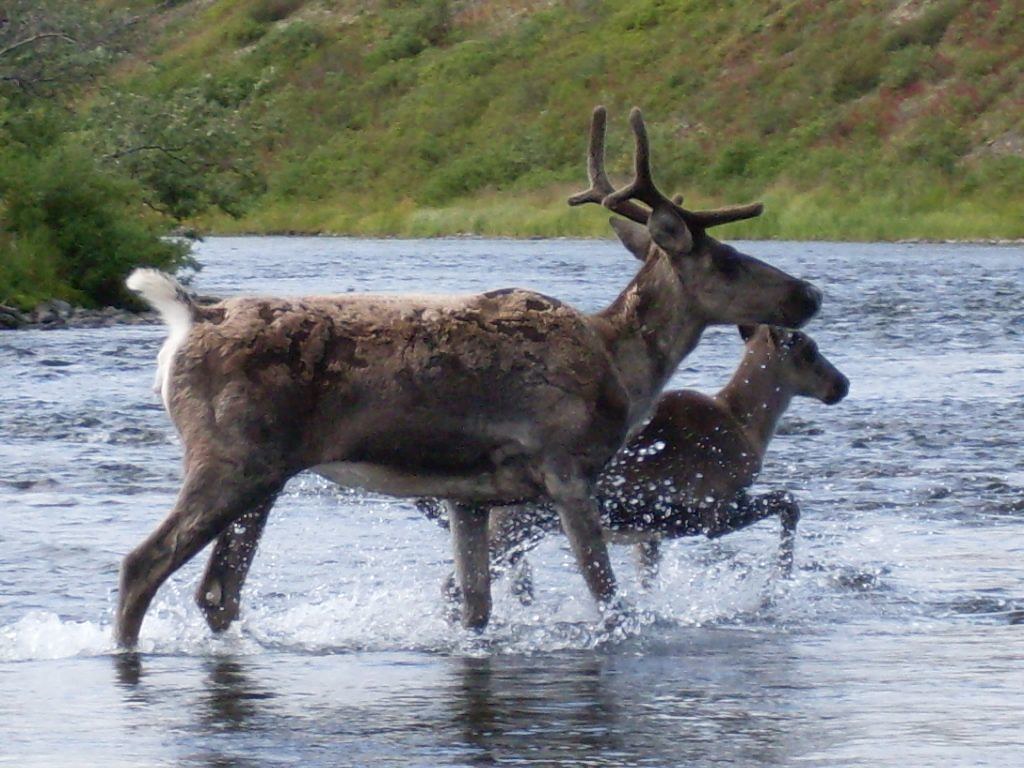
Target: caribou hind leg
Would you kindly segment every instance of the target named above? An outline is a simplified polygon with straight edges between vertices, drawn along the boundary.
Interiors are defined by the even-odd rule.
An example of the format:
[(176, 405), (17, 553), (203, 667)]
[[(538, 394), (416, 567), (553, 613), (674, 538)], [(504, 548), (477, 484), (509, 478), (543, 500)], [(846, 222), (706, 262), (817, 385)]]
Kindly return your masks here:
[(781, 575), (787, 578), (791, 575), (793, 563), (795, 534), (800, 515), (799, 507), (795, 499), (788, 493), (783, 490), (755, 496), (740, 493), (735, 502), (726, 509), (724, 514), (709, 515), (703, 522), (703, 531), (708, 538), (715, 538), (744, 528), (766, 518), (779, 516), (782, 526), (779, 561), (779, 570)]
[(241, 600), (241, 592), (258, 546), (275, 497), (270, 496), (260, 504), (244, 513), (224, 530), (218, 538), (195, 596), (196, 602), (203, 612), (211, 629), (216, 632), (223, 632), (238, 618)]
[(265, 480), (254, 481), (246, 478), (263, 477), (257, 473), (247, 473), (235, 464), (205, 457), (187, 462), (184, 481), (174, 508), (150, 536), (124, 558), (121, 571), (116, 636), (121, 647), (133, 647), (136, 643), (146, 610), (161, 584), (173, 573), (200, 551), (240, 515), (272, 498), (281, 486), (268, 487)]

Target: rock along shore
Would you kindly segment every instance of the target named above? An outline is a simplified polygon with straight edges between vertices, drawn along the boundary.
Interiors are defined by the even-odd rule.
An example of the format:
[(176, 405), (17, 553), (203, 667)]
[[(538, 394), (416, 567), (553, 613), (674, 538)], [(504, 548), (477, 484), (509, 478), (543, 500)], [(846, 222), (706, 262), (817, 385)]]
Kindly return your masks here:
[(50, 300), (40, 304), (34, 309), (28, 312), (23, 312), (15, 308), (0, 304), (0, 330), (82, 328), (93, 328), (129, 324), (155, 324), (160, 322), (159, 314), (151, 311), (138, 313), (112, 307), (97, 309), (88, 309), (74, 306), (61, 300)]

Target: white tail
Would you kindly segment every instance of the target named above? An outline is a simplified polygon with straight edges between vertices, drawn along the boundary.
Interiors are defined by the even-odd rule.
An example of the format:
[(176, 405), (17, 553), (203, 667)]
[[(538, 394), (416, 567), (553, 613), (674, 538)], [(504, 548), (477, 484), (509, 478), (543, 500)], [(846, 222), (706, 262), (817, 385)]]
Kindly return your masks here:
[(168, 382), (173, 358), (177, 350), (186, 337), (193, 323), (194, 304), (188, 294), (180, 283), (172, 277), (155, 269), (145, 268), (134, 270), (125, 282), (129, 289), (140, 294), (160, 315), (169, 328), (168, 337), (157, 357), (157, 369), (153, 387), (154, 391), (160, 394), (166, 408), (169, 408), (168, 393)]

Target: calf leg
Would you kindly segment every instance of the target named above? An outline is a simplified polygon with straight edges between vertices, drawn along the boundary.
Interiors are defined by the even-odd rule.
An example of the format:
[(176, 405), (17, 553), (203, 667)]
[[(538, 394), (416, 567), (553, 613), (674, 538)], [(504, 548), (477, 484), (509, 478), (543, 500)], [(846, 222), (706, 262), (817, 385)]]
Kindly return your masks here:
[(530, 605), (534, 600), (532, 573), (526, 554), (539, 544), (546, 532), (557, 527), (557, 516), (549, 507), (538, 504), (529, 505), (519, 504), (505, 506), (492, 509), (489, 522), (489, 534), (492, 578), (496, 578), (506, 572), (511, 573), (512, 591), (522, 605)]
[(722, 508), (702, 512), (702, 530), (708, 538), (715, 538), (739, 530), (769, 517), (779, 516), (782, 526), (779, 563), (781, 575), (788, 577), (792, 570), (795, 533), (800, 514), (798, 504), (788, 492), (777, 491), (752, 497), (745, 494), (739, 494), (732, 504)]
[(661, 558), (660, 543), (657, 539), (653, 539), (636, 544), (636, 552), (638, 560), (638, 569), (642, 588), (647, 590), (652, 587), (657, 577)]
[(491, 606), (488, 531), (488, 508), (449, 501), (449, 515), (452, 534), (456, 577), (462, 598), (462, 624), (466, 629), (483, 630), (489, 621)]
[(272, 499), (279, 486), (270, 486), (258, 473), (247, 473), (236, 465), (208, 457), (187, 463), (184, 482), (175, 505), (171, 512), (150, 536), (127, 556), (122, 563), (116, 631), (118, 643), (123, 647), (133, 647), (136, 643), (144, 616), (152, 599), (163, 582), (218, 535), (241, 514)]
[(512, 593), (518, 600), (521, 605), (526, 606), (532, 605), (535, 599), (532, 569), (530, 562), (524, 555), (519, 555), (512, 565), (511, 588)]
[(225, 529), (219, 536), (195, 595), (196, 602), (204, 613), (208, 624), (215, 633), (226, 630), (239, 614), (242, 589), (256, 552), (271, 508), (276, 498), (272, 496), (256, 507), (244, 513)]
[(778, 503), (781, 526), (781, 534), (779, 564), (780, 575), (784, 578), (791, 578), (793, 565), (796, 530), (800, 517), (800, 511), (798, 503), (789, 493), (777, 492), (780, 497)]

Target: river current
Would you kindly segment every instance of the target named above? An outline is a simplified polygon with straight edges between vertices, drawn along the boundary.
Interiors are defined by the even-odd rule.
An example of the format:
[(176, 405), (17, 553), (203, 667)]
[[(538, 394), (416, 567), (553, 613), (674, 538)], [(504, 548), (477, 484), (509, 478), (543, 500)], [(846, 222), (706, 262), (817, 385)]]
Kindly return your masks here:
[[(721, 766), (1019, 765), (1024, 748), (1024, 256), (1022, 247), (751, 242), (735, 245), (823, 288), (826, 303), (807, 330), (851, 381), (850, 397), (834, 407), (798, 398), (782, 421), (757, 488), (792, 491), (803, 506), (794, 577), (785, 582), (774, 575), (779, 525), (771, 520), (718, 540), (687, 539), (669, 543), (655, 589), (642, 592), (629, 549), (614, 547), (612, 562), (637, 617), (616, 633), (605, 632), (561, 536), (550, 536), (532, 555), (538, 600), (526, 608), (498, 581), (493, 624), (480, 637), (448, 624), (440, 584), (451, 567), (448, 535), (404, 501), (342, 490), (310, 474), (294, 478), (276, 505), (244, 593), (243, 619), (223, 637), (212, 636), (191, 599), (204, 555), (178, 572), (159, 592), (143, 627), (139, 654), (118, 654), (111, 633), (119, 562), (170, 509), (181, 478), (181, 445), (151, 386), (163, 326), (0, 332), (0, 764), (23, 766)], [(298, 294), (359, 291), (462, 292), (523, 285), (593, 311), (609, 303), (633, 275), (637, 263), (613, 241), (379, 240), (313, 238), (214, 238), (200, 245), (193, 288), (204, 294)], [(727, 381), (743, 349), (735, 328), (716, 328), (681, 366), (671, 385), (713, 392)]]

